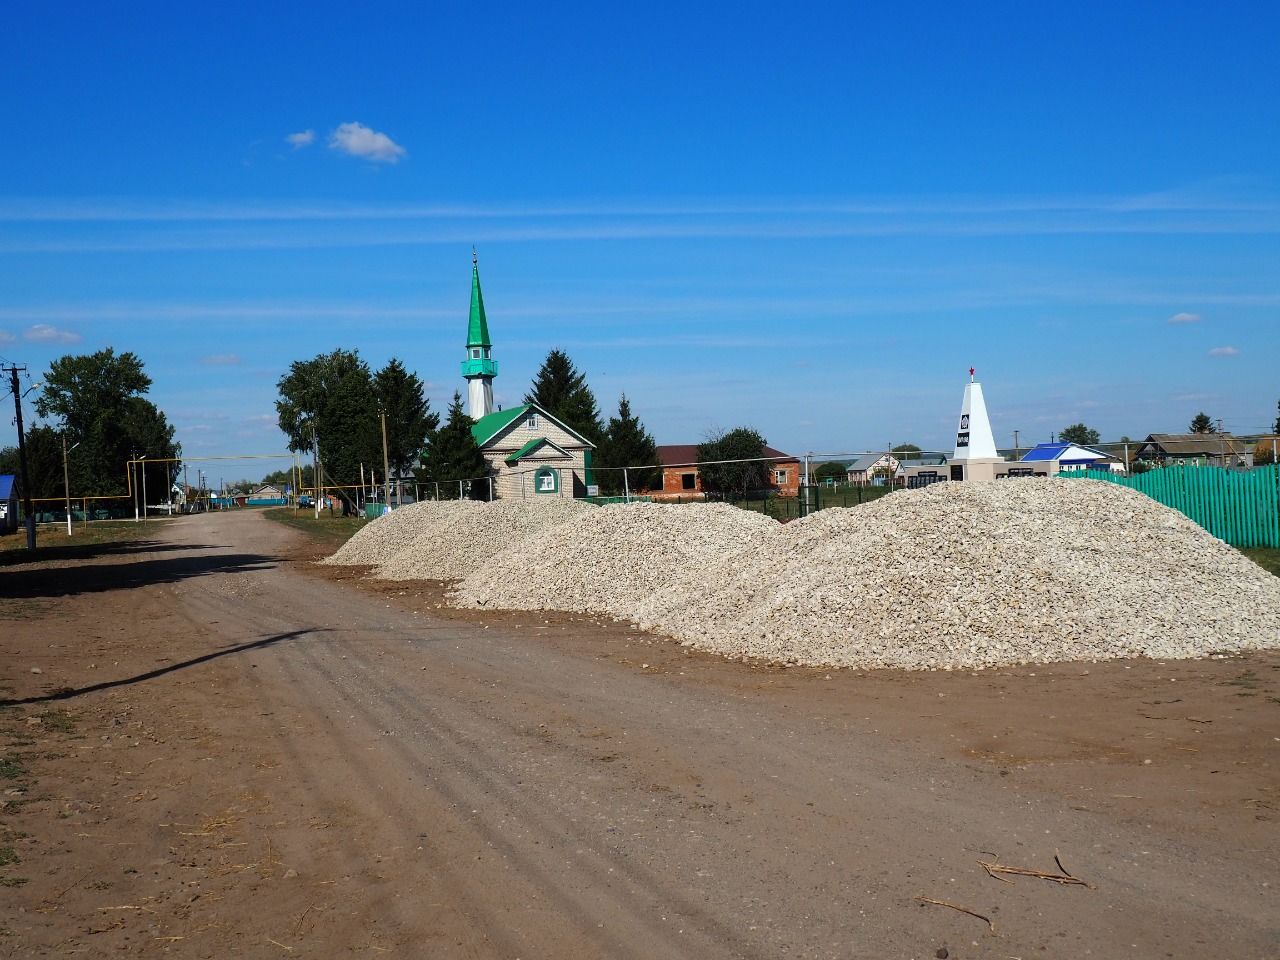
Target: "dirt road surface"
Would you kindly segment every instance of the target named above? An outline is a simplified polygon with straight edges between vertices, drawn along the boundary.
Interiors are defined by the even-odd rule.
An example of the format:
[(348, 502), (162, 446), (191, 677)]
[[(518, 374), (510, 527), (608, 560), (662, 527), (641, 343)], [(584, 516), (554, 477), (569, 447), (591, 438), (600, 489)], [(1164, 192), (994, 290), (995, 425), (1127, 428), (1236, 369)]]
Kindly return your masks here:
[[(1267, 655), (1178, 663), (1071, 664), (960, 674), (863, 673), (776, 669), (704, 658), (623, 625), (560, 616), (442, 611), (438, 584), (369, 584), (349, 569), (311, 566), (315, 550), (297, 533), (251, 513), (185, 518), (147, 532), (147, 541), (51, 562), (0, 567), (4, 758), (0, 765), (0, 956), (639, 958), (1280, 957), (1277, 842), (1280, 657)], [(979, 860), (1057, 874), (1055, 859), (1089, 886), (986, 872)]]

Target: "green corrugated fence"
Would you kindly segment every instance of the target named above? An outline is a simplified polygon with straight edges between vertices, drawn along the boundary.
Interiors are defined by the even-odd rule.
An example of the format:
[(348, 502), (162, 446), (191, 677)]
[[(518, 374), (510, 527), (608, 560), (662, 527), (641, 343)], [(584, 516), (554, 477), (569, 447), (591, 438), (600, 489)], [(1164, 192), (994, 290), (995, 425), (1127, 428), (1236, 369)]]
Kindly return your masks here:
[(1095, 470), (1059, 474), (1064, 477), (1077, 477), (1107, 481), (1137, 490), (1157, 501), (1179, 511), (1221, 539), (1236, 547), (1280, 547), (1280, 464), (1238, 471), (1209, 466), (1179, 466), (1154, 469), (1148, 472), (1131, 476)]

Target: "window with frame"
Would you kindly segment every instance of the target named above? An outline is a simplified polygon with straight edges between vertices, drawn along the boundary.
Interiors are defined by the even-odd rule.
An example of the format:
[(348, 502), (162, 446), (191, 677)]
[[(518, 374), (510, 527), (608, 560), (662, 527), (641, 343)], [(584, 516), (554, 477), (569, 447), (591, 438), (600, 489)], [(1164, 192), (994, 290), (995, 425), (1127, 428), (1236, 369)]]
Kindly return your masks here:
[(787, 470), (775, 470), (774, 473), (775, 479), (775, 483), (780, 485), (786, 483), (788, 474)]
[(552, 493), (557, 491), (556, 475), (554, 471), (550, 469), (546, 469), (537, 473), (536, 482), (536, 490), (540, 493)]
[(696, 473), (685, 473), (681, 475), (681, 488), (684, 490), (692, 490), (696, 489)]
[(537, 412), (532, 412), (528, 414), (526, 421), (526, 427), (533, 429), (537, 429), (539, 420)]
[(481, 359), (481, 352), (480, 348), (472, 348), (471, 354), (473, 359)]

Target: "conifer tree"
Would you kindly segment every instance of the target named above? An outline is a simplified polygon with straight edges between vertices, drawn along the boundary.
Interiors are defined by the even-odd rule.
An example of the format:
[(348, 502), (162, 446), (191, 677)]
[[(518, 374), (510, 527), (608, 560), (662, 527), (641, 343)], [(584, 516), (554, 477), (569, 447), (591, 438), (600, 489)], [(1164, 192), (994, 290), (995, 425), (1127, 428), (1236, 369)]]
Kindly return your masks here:
[[(439, 482), (441, 498), (454, 499), (459, 497), (458, 481), (484, 477), (488, 471), (487, 464), (471, 431), (473, 420), (465, 413), (460, 392), (456, 392), (446, 414), (446, 421), (429, 440), (422, 461), (421, 480)], [(488, 483), (472, 483), (469, 493), (463, 494), (473, 499), (483, 499), (488, 497)]]
[(544, 361), (524, 399), (524, 403), (535, 403), (547, 412), (597, 445), (601, 442), (603, 433), (597, 401), (586, 382), (585, 375), (578, 371), (566, 353), (558, 349), (552, 349)]
[(439, 415), (431, 410), (430, 402), (424, 395), (422, 382), (415, 373), (408, 371), (396, 357), (373, 376), (373, 391), (379, 408), (386, 416), (387, 451), (390, 468), (400, 476), (410, 468), (421, 453), (428, 437), (439, 425)]
[(1192, 420), (1189, 425), (1189, 432), (1195, 434), (1213, 434), (1218, 432), (1212, 420), (1205, 412), (1201, 411)]
[[(650, 467), (658, 462), (655, 441), (631, 410), (630, 404), (625, 394), (620, 397), (617, 416), (611, 418), (601, 438), (594, 461), (598, 466), (614, 468), (626, 467), (631, 468)], [(632, 469), (628, 471), (626, 487), (632, 492), (654, 488), (660, 483), (660, 469)], [(605, 494), (616, 495), (624, 490), (624, 479), (621, 469), (600, 470), (597, 480)]]

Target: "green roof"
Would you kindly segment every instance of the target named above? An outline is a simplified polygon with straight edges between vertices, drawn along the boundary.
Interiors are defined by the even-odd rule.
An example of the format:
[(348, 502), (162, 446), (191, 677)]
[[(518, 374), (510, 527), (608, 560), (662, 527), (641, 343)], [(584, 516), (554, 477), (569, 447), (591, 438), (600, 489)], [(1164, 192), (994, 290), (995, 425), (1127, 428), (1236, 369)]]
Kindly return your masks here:
[(473, 249), (473, 271), (469, 321), (467, 347), (492, 347), (491, 343), (483, 301), (478, 271), (478, 259)]
[(477, 444), (483, 447), (485, 443), (525, 413), (529, 405), (525, 404), (506, 410), (502, 410), (491, 413), (477, 420), (471, 428), (473, 436)]
[(536, 449), (544, 445), (549, 445), (562, 454), (567, 457), (571, 456), (567, 451), (547, 438), (543, 437), (539, 437), (529, 441), (519, 450), (505, 458), (505, 462), (509, 464), (513, 464), (527, 456)]

